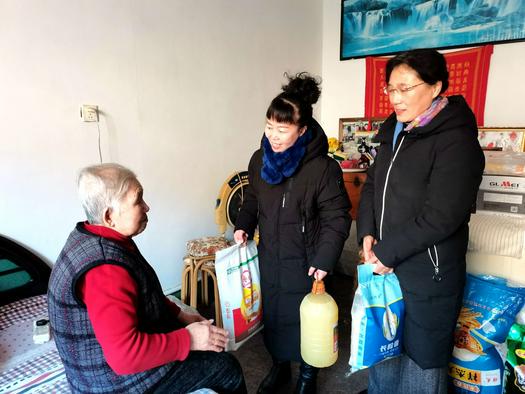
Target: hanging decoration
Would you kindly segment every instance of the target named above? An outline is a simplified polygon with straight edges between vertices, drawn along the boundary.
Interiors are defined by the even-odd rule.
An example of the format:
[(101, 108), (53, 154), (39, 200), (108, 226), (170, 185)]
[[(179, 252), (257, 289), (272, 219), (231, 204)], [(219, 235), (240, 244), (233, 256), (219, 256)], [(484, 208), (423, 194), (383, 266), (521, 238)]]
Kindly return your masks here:
[[(484, 111), (488, 76), (491, 56), (493, 51), (493, 44), (485, 46), (452, 52), (444, 53), (449, 73), (449, 87), (444, 96), (457, 95), (463, 95), (475, 114), (479, 127), (484, 125)], [(386, 84), (385, 77), (386, 64), (390, 57), (366, 57), (366, 66), (365, 105), (365, 118), (386, 118), (393, 110), (388, 98), (382, 91)]]

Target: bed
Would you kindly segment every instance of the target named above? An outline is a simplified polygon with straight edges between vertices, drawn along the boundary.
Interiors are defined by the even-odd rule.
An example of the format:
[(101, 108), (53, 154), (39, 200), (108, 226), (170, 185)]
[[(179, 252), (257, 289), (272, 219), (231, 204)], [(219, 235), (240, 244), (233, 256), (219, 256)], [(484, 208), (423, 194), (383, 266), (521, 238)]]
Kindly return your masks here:
[(47, 300), (45, 295), (50, 272), (49, 266), (40, 258), (19, 244), (0, 235), (0, 393), (70, 393), (63, 366), (53, 340), (39, 345), (33, 343), (33, 321), (47, 317)]
[(53, 340), (42, 344), (33, 344), (32, 327), (34, 320), (47, 316), (47, 304), (45, 295), (39, 295), (15, 301), (0, 307), (0, 393), (70, 393), (62, 363)]
[[(4, 394), (71, 393), (62, 363), (53, 339), (43, 344), (33, 344), (33, 322), (43, 318), (47, 318), (47, 286), (51, 270), (49, 266), (40, 258), (19, 244), (7, 238), (0, 236), (0, 393)], [(184, 310), (193, 313), (197, 313), (195, 309), (183, 303), (173, 295), (167, 297)], [(192, 394), (211, 394), (216, 392), (208, 389), (200, 389)]]

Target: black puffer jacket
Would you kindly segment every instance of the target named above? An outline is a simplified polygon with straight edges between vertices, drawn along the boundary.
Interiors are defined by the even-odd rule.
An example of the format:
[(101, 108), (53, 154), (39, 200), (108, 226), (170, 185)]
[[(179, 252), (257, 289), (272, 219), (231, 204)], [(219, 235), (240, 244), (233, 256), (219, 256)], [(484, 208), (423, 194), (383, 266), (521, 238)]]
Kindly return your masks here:
[(341, 170), (337, 162), (327, 156), (328, 145), (325, 133), (316, 121), (312, 120), (309, 129), (313, 137), (307, 146), (307, 151), (299, 167), (293, 176), (276, 185), (267, 184), (261, 177), (263, 151), (259, 148), (252, 157), (249, 166), (249, 183), (242, 208), (236, 222), (236, 230), (242, 229), (252, 236), (258, 223), (260, 239), (258, 247), (260, 267), (265, 343), (273, 357), (282, 360), (300, 360), (300, 341), (299, 306), (303, 298), (311, 289), (313, 281), (307, 274), (310, 266), (327, 271), (331, 270), (339, 258), (351, 224), (349, 213), (350, 203), (345, 189)]
[[(379, 242), (373, 247), (374, 253), (384, 265), (394, 268), (402, 287), (407, 310), (405, 345), (408, 355), (424, 368), (436, 367), (446, 365), (451, 350), (453, 333), (465, 280), (465, 257), (468, 241), (468, 224), (484, 167), (484, 156), (477, 140), (477, 128), (474, 115), (461, 95), (448, 97), (449, 103), (427, 126), (413, 128), (409, 134), (403, 131), (397, 139), (394, 152), (392, 146), (396, 117), (393, 113), (381, 127), (376, 140), (381, 143), (374, 165), (369, 169), (367, 180), (362, 190), (358, 218), (358, 240), (367, 235), (373, 235)], [(432, 260), (438, 265), (440, 281), (433, 280), (435, 269)]]

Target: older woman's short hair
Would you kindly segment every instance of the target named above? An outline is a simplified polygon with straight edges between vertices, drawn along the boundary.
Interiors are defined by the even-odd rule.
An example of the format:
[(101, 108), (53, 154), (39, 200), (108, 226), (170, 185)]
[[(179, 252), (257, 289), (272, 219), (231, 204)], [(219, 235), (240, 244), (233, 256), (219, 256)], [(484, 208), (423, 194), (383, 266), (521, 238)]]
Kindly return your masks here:
[(403, 52), (389, 59), (386, 66), (386, 83), (389, 83), (391, 73), (395, 67), (405, 64), (418, 73), (421, 79), (428, 84), (433, 85), (439, 81), (442, 83), (440, 94), (444, 94), (449, 85), (449, 74), (447, 69), (447, 65), (445, 57), (435, 49), (416, 49), (404, 52)]
[(78, 181), (78, 191), (82, 206), (90, 224), (102, 224), (105, 210), (109, 208), (114, 211), (119, 209), (120, 203), (128, 191), (132, 183), (137, 182), (137, 177), (132, 171), (121, 165), (114, 163), (106, 163), (85, 167), (79, 172)]

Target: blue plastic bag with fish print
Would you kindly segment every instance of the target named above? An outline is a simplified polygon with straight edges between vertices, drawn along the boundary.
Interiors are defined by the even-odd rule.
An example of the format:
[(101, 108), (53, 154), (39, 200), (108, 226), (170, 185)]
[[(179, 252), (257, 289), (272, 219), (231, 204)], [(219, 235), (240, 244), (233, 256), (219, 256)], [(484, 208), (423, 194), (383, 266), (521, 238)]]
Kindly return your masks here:
[(405, 307), (399, 282), (395, 274), (377, 275), (373, 273), (374, 264), (362, 264), (357, 267), (358, 277), (358, 286), (355, 294), (351, 311), (352, 320), (351, 335), (351, 347), (349, 364), (352, 372), (367, 368), (384, 360), (401, 354), (404, 316)]
[(482, 277), (467, 275), (462, 308), (456, 325), (453, 354), (449, 363), (449, 392), (458, 393), (465, 393), (500, 394), (502, 390), (504, 366), (503, 359), (494, 346), (504, 343), (517, 314), (525, 300), (523, 288), (515, 288), (507, 286), (506, 281), (502, 278), (486, 276)]

